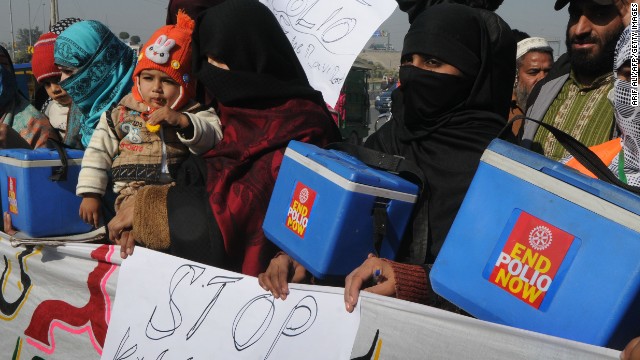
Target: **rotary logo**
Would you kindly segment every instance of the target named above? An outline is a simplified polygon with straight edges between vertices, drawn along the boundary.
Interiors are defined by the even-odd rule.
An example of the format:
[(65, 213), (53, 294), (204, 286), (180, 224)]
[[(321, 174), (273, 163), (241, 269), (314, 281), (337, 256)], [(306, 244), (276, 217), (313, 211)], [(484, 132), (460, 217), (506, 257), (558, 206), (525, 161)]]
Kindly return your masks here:
[(540, 251), (545, 249), (549, 247), (552, 241), (552, 233), (550, 229), (545, 226), (537, 226), (532, 229), (529, 235), (529, 243), (533, 249)]
[(289, 209), (288, 210), (286, 222), (286, 227), (291, 230), (303, 239), (307, 227), (310, 221), (311, 212), (316, 196), (316, 192), (299, 182), (296, 185)]
[(306, 203), (309, 197), (309, 192), (307, 188), (303, 188), (300, 192), (299, 197), (299, 199), (302, 204)]

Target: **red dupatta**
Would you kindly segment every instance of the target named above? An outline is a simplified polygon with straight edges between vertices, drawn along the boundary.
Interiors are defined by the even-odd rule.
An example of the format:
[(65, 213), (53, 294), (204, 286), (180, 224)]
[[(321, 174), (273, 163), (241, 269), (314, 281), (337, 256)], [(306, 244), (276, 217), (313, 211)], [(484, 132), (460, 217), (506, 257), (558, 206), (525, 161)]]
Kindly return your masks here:
[(265, 269), (277, 248), (266, 239), (262, 230), (262, 226), (270, 198), (285, 150), (290, 140), (297, 140), (323, 146), (328, 143), (341, 140), (339, 131), (325, 109), (313, 101), (301, 99), (290, 99), (280, 105), (265, 109), (254, 109), (229, 107), (219, 104), (219, 114), (223, 127), (223, 139), (215, 148), (204, 155), (208, 170), (207, 191), (212, 210), (222, 233), (231, 271), (241, 272), (248, 275), (256, 276)]

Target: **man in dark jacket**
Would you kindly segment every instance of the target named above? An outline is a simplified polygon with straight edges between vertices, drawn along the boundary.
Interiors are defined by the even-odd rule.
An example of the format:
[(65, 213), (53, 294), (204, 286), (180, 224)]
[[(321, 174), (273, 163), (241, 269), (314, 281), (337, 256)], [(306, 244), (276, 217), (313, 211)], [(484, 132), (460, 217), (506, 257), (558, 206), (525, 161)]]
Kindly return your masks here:
[[(555, 9), (559, 10), (569, 4), (569, 18), (566, 36), (567, 53), (560, 57), (547, 77), (536, 85), (529, 98), (527, 116), (552, 125), (572, 135), (586, 145), (590, 146), (610, 140), (614, 133), (613, 109), (607, 97), (613, 85), (612, 67), (614, 50), (620, 34), (624, 28), (620, 9), (614, 5), (613, 0), (556, 0)], [(522, 134), (522, 145), (557, 160), (566, 156), (566, 152), (550, 133), (533, 122), (526, 120)]]

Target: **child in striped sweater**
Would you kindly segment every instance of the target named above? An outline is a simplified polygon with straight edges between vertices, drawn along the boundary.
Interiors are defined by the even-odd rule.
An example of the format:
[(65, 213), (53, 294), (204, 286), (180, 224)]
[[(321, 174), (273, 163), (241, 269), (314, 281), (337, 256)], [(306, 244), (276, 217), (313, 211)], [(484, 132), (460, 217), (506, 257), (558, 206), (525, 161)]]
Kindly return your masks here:
[(116, 212), (121, 203), (146, 184), (164, 184), (173, 182), (175, 171), (190, 153), (199, 155), (213, 148), (222, 138), (221, 122), (213, 109), (205, 109), (193, 100), (195, 85), (191, 78), (191, 35), (194, 25), (194, 21), (181, 11), (176, 25), (164, 26), (157, 31), (143, 49), (133, 74), (134, 82), (132, 93), (124, 97), (119, 104), (103, 114), (84, 155), (76, 193), (83, 198), (79, 213), (84, 221), (98, 227), (100, 222), (101, 198), (106, 191), (110, 171), (114, 184), (114, 192), (119, 195), (116, 201)]

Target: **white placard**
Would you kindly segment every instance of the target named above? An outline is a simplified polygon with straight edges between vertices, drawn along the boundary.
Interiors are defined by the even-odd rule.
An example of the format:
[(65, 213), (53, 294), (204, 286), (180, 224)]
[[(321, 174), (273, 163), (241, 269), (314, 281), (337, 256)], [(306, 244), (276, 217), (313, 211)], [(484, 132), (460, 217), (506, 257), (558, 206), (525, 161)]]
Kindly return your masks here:
[(212, 359), (349, 359), (360, 320), (359, 308), (351, 314), (345, 311), (342, 289), (303, 286), (292, 289), (286, 301), (276, 300), (259, 286), (256, 278), (223, 270), (137, 247), (134, 254), (123, 262), (120, 270), (116, 298), (102, 359)]
[(393, 0), (260, 0), (274, 13), (290, 41), (305, 71), (311, 85), (322, 93), (326, 102), (334, 106), (338, 99), (341, 88), (354, 61), (366, 43), (378, 28), (392, 13), (398, 4)]

